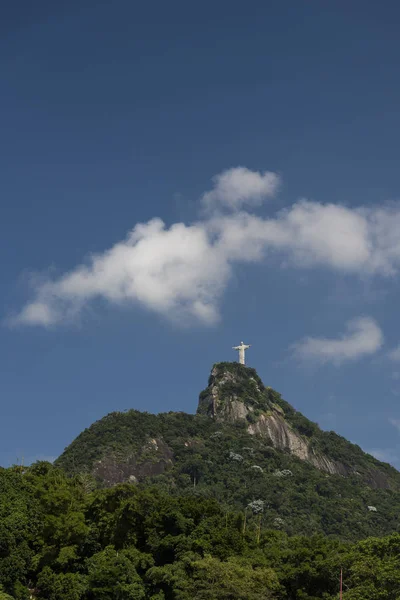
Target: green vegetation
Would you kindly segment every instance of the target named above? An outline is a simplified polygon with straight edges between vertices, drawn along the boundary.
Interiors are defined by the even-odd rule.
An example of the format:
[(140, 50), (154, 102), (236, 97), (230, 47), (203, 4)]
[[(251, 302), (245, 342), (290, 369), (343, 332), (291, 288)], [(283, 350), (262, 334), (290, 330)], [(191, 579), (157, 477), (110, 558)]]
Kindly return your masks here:
[[(265, 411), (269, 409), (271, 405), (262, 381), (255, 370), (237, 363), (224, 362), (218, 363), (214, 366), (208, 382), (209, 387), (215, 384), (219, 384), (219, 396), (220, 402), (224, 403), (233, 397), (243, 402), (246, 406), (250, 406), (260, 411)], [(205, 408), (202, 401), (208, 396), (208, 388), (200, 392), (198, 414), (205, 414)]]
[[(226, 402), (232, 394), (246, 403), (258, 402), (266, 416), (275, 407), (297, 433), (308, 441), (314, 452), (339, 462), (347, 476), (328, 474), (286, 452), (275, 449), (270, 440), (247, 433), (248, 420), (256, 421), (258, 417), (255, 410), (249, 419), (228, 423), (211, 419), (203, 414), (169, 413), (154, 415), (131, 410), (125, 413), (112, 413), (83, 432), (68, 448), (55, 464), (73, 476), (84, 473), (100, 487), (131, 480), (155, 486), (174, 496), (195, 492), (198, 497), (213, 499), (228, 509), (242, 512), (249, 503), (260, 499), (266, 507), (262, 527), (276, 529), (290, 535), (317, 535), (339, 536), (342, 540), (355, 541), (368, 537), (386, 535), (399, 530), (400, 498), (400, 474), (390, 466), (379, 462), (333, 432), (324, 432), (285, 402), (276, 391), (264, 386), (255, 371), (236, 363), (220, 363), (214, 367), (209, 383), (215, 385), (222, 381), (220, 397)], [(376, 507), (376, 512), (370, 511), (369, 506)]]
[[(145, 600), (332, 600), (338, 598), (340, 569), (344, 575), (344, 600), (398, 600), (400, 596), (400, 474), (332, 432), (324, 432), (289, 405), (272, 388), (265, 388), (255, 371), (233, 362), (216, 364), (208, 385), (217, 386), (219, 405), (239, 400), (252, 409), (246, 416), (229, 421), (207, 417), (210, 387), (200, 395), (199, 414), (169, 413), (155, 415), (133, 411), (110, 414), (80, 434), (53, 466), (42, 461), (28, 468), (16, 467), (0, 470), (0, 600)], [(332, 475), (273, 446), (270, 438), (248, 433), (249, 422), (257, 424), (260, 416), (281, 419), (319, 458), (339, 464), (341, 475)]]
[(0, 500), (2, 530), (0, 552), (0, 598), (28, 599), (30, 594), (38, 600), (209, 600), (236, 600), (333, 599), (338, 597), (339, 572), (343, 568), (345, 587), (344, 600), (397, 600), (400, 595), (400, 535), (396, 533), (383, 538), (371, 538), (355, 544), (319, 535), (290, 537), (285, 532), (263, 527), (268, 521), (268, 507), (261, 502), (253, 502), (243, 511), (230, 510), (214, 499), (205, 497), (194, 487), (175, 495), (163, 490), (162, 485), (124, 484), (108, 489), (87, 490), (86, 480), (78, 477), (67, 477), (63, 471), (46, 463), (38, 463), (29, 468), (14, 467), (0, 472)]
[(389, 464), (380, 462), (372, 456), (366, 453), (358, 446), (349, 442), (344, 438), (332, 431), (327, 432), (320, 429), (317, 424), (312, 422), (299, 412), (294, 409), (290, 404), (283, 400), (279, 393), (268, 387), (266, 391), (269, 402), (274, 403), (280, 406), (284, 412), (285, 418), (295, 430), (306, 437), (315, 451), (328, 457), (332, 460), (337, 461), (361, 474), (365, 474), (368, 483), (375, 473), (378, 479), (377, 485), (385, 480), (390, 484), (390, 487), (400, 489), (400, 473)]
[[(209, 418), (178, 413), (162, 414), (156, 417), (131, 411), (122, 415), (115, 415), (115, 427), (113, 414), (104, 421), (108, 429), (102, 434), (102, 420), (95, 424), (90, 436), (78, 438), (57, 463), (73, 475), (85, 470), (96, 473), (86, 458), (96, 454), (104, 465), (113, 448), (118, 446), (117, 471), (130, 465), (133, 474), (141, 472), (143, 485), (154, 485), (172, 495), (195, 493), (197, 497), (214, 499), (231, 510), (242, 511), (250, 502), (261, 499), (267, 508), (263, 521), (263, 528), (278, 528), (290, 535), (306, 535), (321, 534), (338, 536), (345, 540), (358, 540), (370, 536), (386, 535), (399, 530), (400, 492), (395, 490), (372, 488), (365, 483), (359, 475), (347, 476), (329, 475), (287, 453), (276, 450), (257, 437), (249, 435), (241, 423), (229, 425), (215, 422)], [(173, 454), (173, 460), (161, 474), (145, 476), (146, 467), (150, 472), (156, 459), (163, 460), (164, 452), (162, 448), (150, 459), (143, 456), (149, 438), (164, 442)], [(114, 432), (112, 448), (108, 445), (106, 433), (110, 430)], [(90, 447), (90, 441), (102, 439), (102, 447)], [(114, 473), (115, 463), (111, 462), (108, 480)], [(130, 426), (117, 428), (123, 418)], [(130, 460), (131, 456), (141, 456), (141, 463)], [(368, 506), (376, 506), (377, 512), (369, 512)], [(290, 471), (290, 475), (278, 475), (285, 471)], [(121, 459), (121, 448), (126, 455)]]

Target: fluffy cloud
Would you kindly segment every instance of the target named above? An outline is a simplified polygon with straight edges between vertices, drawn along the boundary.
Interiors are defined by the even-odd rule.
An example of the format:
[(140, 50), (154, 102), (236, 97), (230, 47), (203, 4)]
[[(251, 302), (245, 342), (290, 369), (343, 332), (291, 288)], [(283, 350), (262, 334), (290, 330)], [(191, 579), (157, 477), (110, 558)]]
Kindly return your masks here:
[[(214, 188), (202, 196), (201, 205), (209, 208), (203, 219), (191, 224), (177, 223), (168, 228), (159, 218), (136, 225), (123, 240), (56, 279), (40, 279), (34, 287), (32, 300), (12, 319), (13, 323), (50, 326), (74, 319), (93, 299), (100, 298), (114, 304), (136, 304), (168, 317), (181, 319), (186, 316), (210, 324), (217, 321), (219, 302), (237, 262), (264, 262), (271, 256), (297, 268), (322, 267), (363, 276), (375, 274), (390, 276), (397, 272), (400, 265), (400, 204), (378, 208), (348, 208), (344, 206), (302, 200), (266, 219), (244, 210), (244, 206), (256, 205), (275, 193), (279, 180), (277, 175), (269, 172), (261, 173), (239, 167), (224, 172), (214, 178)], [(357, 348), (357, 344), (367, 344), (365, 332), (378, 339), (372, 322), (363, 320), (362, 324), (342, 340), (313, 340), (335, 349), (339, 355), (345, 356), (345, 347)], [(310, 352), (314, 346), (311, 339), (305, 347)]]
[(297, 266), (306, 267), (317, 265), (328, 266), (342, 271), (355, 272), (376, 270), (377, 265), (371, 254), (368, 220), (358, 212), (338, 205), (327, 205), (303, 200), (296, 203), (289, 209), (279, 212), (274, 218), (266, 219), (244, 212), (238, 213), (224, 217), (216, 217), (210, 221), (209, 227), (217, 232), (220, 237), (220, 244), (230, 256), (239, 257), (244, 252), (246, 257), (250, 254), (259, 259), (266, 250), (280, 251), (288, 260)]
[(87, 265), (82, 265), (57, 280), (42, 283), (36, 291), (36, 300), (26, 306), (17, 318), (19, 322), (30, 324), (52, 325), (74, 317), (93, 298), (103, 298), (114, 304), (133, 302), (140, 304), (154, 311), (172, 317), (182, 314), (188, 314), (206, 323), (213, 323), (217, 317), (216, 301), (222, 292), (230, 273), (230, 267), (225, 257), (214, 250), (203, 224), (189, 226), (179, 223), (167, 229), (159, 218), (146, 223), (137, 225), (124, 240), (102, 254), (93, 256)]
[(303, 359), (310, 359), (322, 363), (327, 363), (340, 364), (346, 361), (354, 360), (374, 353), (382, 347), (383, 343), (383, 335), (381, 330), (374, 320), (368, 317), (361, 317), (347, 322), (347, 331), (337, 339), (327, 338), (318, 338), (308, 337), (302, 340), (293, 346), (293, 350), (297, 356)]
[(236, 210), (245, 205), (252, 206), (257, 206), (261, 205), (264, 199), (274, 195), (279, 184), (279, 179), (278, 175), (272, 172), (265, 172), (263, 173), (252, 171), (244, 167), (236, 167), (224, 171), (213, 178), (214, 188), (210, 191), (205, 193), (202, 198), (202, 202), (207, 209), (215, 210), (215, 208), (222, 207)]

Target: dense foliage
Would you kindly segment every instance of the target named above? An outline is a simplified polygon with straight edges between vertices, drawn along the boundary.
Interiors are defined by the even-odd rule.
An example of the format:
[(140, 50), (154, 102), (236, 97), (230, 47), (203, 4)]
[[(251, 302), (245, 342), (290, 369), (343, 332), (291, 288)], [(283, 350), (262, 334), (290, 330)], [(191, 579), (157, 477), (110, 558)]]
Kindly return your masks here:
[(400, 535), (396, 534), (380, 539), (374, 537), (356, 544), (318, 535), (289, 537), (284, 531), (264, 529), (263, 522), (268, 520), (268, 510), (259, 502), (250, 503), (246, 511), (229, 510), (214, 499), (205, 497), (193, 486), (182, 493), (172, 495), (157, 486), (124, 484), (108, 489), (91, 489), (90, 477), (67, 477), (64, 472), (47, 463), (38, 463), (29, 468), (14, 467), (0, 472), (1, 545), (0, 550), (0, 599), (12, 598), (24, 600), (32, 596), (38, 600), (221, 600), (239, 600), (332, 599), (338, 597), (339, 573), (343, 569), (346, 600), (394, 600), (400, 597)]
[[(84, 431), (53, 465), (42, 463), (0, 471), (0, 599), (75, 600), (324, 600), (338, 598), (340, 569), (344, 577), (344, 600), (394, 600), (400, 598), (400, 474), (332, 432), (324, 432), (289, 405), (272, 388), (265, 387), (255, 371), (236, 363), (215, 364), (209, 387), (220, 381), (219, 402), (240, 401), (251, 407), (244, 419), (228, 422), (208, 417), (210, 387), (200, 395), (199, 414), (169, 413), (154, 415), (133, 410), (109, 415)], [(266, 414), (279, 414), (316, 454), (341, 464), (347, 476), (328, 474), (286, 452), (274, 448), (268, 438), (249, 434), (248, 425)]]
[[(186, 494), (194, 487), (198, 497), (214, 499), (231, 510), (242, 512), (247, 505), (255, 501), (262, 501), (264, 507), (263, 528), (273, 528), (291, 535), (308, 535), (321, 534), (337, 536), (344, 540), (355, 541), (369, 536), (386, 535), (399, 530), (400, 492), (396, 489), (400, 475), (391, 466), (380, 463), (333, 432), (325, 433), (282, 400), (279, 394), (257, 382), (268, 397), (268, 402), (280, 405), (287, 418), (298, 430), (313, 431), (312, 440), (316, 447), (323, 448), (329, 456), (335, 456), (357, 466), (357, 472), (350, 476), (330, 475), (287, 453), (276, 450), (267, 440), (247, 434), (246, 423), (229, 424), (217, 422), (203, 415), (191, 415), (184, 413), (170, 413), (155, 415), (131, 410), (125, 413), (112, 413), (83, 432), (69, 447), (56, 463), (73, 476), (83, 472), (94, 476), (100, 485), (116, 483), (132, 478), (148, 485), (155, 485), (172, 495)], [(382, 489), (368, 485), (368, 474), (372, 469), (394, 482), (393, 489)]]

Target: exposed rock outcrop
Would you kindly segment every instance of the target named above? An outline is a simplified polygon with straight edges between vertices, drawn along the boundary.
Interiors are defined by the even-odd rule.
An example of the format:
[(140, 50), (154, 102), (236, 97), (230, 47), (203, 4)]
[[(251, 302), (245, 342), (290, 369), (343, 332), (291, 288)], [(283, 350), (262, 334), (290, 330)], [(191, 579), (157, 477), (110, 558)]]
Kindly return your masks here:
[(150, 438), (140, 451), (122, 458), (122, 457), (112, 453), (105, 456), (94, 464), (92, 472), (93, 476), (101, 480), (106, 486), (110, 486), (127, 481), (131, 483), (136, 483), (145, 478), (163, 473), (173, 462), (173, 452), (163, 440), (158, 438)]
[(350, 469), (347, 469), (342, 463), (333, 461), (324, 455), (318, 454), (311, 450), (309, 441), (298, 433), (291, 427), (280, 413), (273, 408), (271, 414), (261, 414), (255, 423), (249, 424), (247, 428), (248, 432), (253, 435), (257, 434), (271, 441), (274, 448), (288, 451), (297, 457), (302, 460), (308, 461), (316, 467), (331, 474), (335, 474), (346, 475), (350, 474)]
[(217, 420), (233, 422), (239, 419), (245, 419), (257, 409), (267, 409), (271, 404), (265, 400), (264, 391), (264, 386), (254, 370), (235, 363), (219, 363), (213, 367), (209, 380), (209, 386), (200, 394), (198, 410), (198, 414), (206, 414)]
[[(308, 462), (317, 468), (332, 475), (336, 474), (344, 476), (357, 474), (355, 469), (351, 466), (330, 458), (322, 453), (314, 450), (310, 439), (300, 433), (289, 423), (281, 406), (273, 402), (269, 396), (268, 391), (254, 370), (237, 363), (219, 363), (213, 367), (207, 388), (200, 395), (198, 413), (206, 414), (216, 420), (225, 422), (246, 421), (248, 433), (266, 439), (276, 449), (289, 452), (300, 459)], [(366, 481), (374, 487), (389, 487), (385, 476), (377, 471), (372, 471), (365, 474)]]
[[(213, 472), (212, 459), (203, 460), (210, 450), (210, 445), (224, 446), (225, 437), (232, 439), (243, 438), (242, 446), (231, 446), (220, 460), (228, 459), (230, 463), (247, 464), (248, 471), (254, 475), (263, 471), (265, 476), (276, 468), (276, 461), (283, 463), (278, 471), (284, 473), (288, 454), (316, 468), (327, 475), (353, 476), (355, 485), (366, 485), (373, 488), (400, 489), (400, 476), (395, 469), (378, 461), (334, 432), (325, 432), (297, 411), (270, 387), (265, 387), (255, 370), (237, 363), (219, 363), (213, 366), (207, 387), (199, 396), (198, 415), (207, 416), (207, 419), (184, 413), (167, 413), (155, 415), (134, 410), (111, 413), (82, 432), (56, 462), (70, 474), (84, 473), (95, 477), (102, 485), (109, 486), (122, 482), (139, 483), (148, 477), (165, 474), (165, 480), (184, 482), (188, 476), (196, 486), (203, 472)], [(261, 454), (258, 459), (267, 463), (248, 465), (247, 462), (257, 447)], [(311, 473), (308, 466), (302, 465), (302, 469)]]

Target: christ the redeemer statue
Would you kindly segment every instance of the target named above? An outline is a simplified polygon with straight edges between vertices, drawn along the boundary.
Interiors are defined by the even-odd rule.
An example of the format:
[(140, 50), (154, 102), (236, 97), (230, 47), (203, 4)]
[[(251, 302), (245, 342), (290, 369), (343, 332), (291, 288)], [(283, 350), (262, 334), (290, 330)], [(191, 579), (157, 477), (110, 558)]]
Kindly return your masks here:
[(249, 346), (251, 345), (245, 345), (242, 340), (240, 344), (240, 345), (236, 347), (233, 347), (234, 350), (238, 350), (239, 352), (239, 363), (245, 365), (245, 350), (251, 347)]

